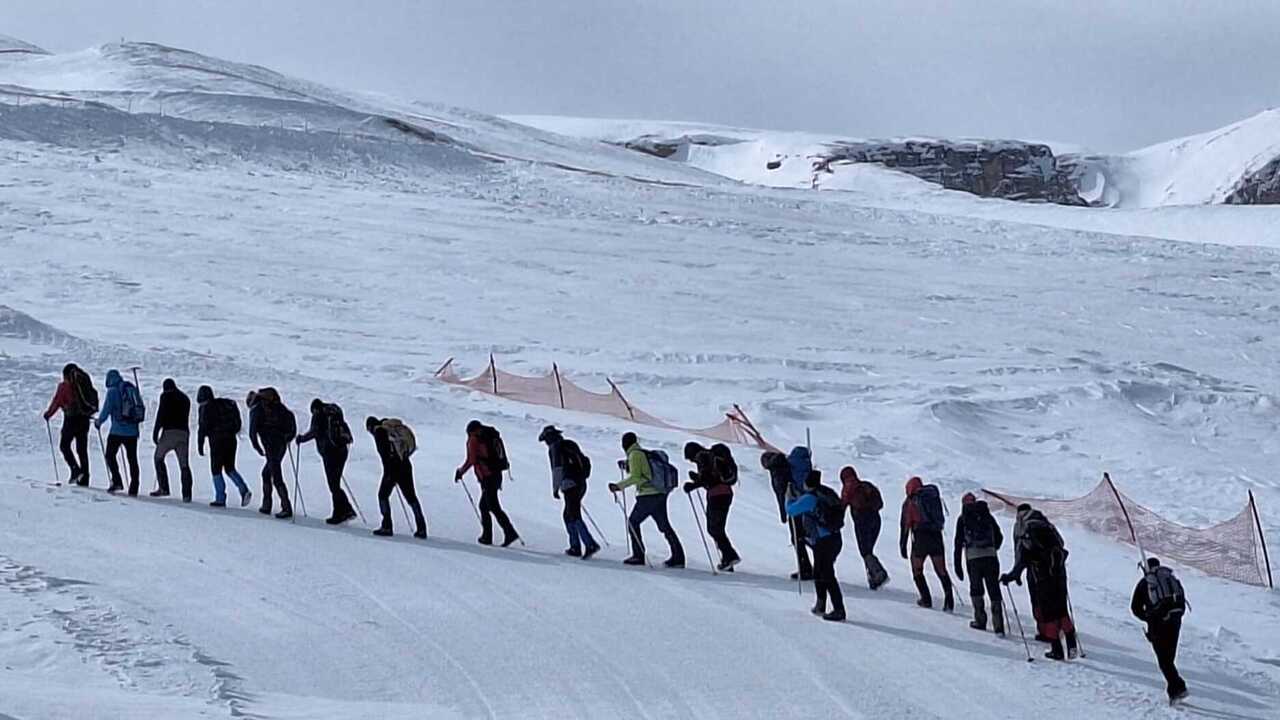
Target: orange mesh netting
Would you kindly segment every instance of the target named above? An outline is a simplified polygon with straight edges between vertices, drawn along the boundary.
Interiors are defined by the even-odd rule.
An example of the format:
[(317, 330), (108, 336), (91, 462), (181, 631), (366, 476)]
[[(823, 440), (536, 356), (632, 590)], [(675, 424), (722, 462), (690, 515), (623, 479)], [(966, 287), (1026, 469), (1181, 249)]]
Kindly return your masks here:
[(451, 358), (434, 375), (440, 381), (511, 400), (545, 406), (610, 416), (654, 427), (691, 433), (723, 442), (753, 446), (766, 449), (774, 449), (760, 434), (742, 410), (736, 404), (719, 424), (704, 428), (686, 428), (670, 424), (630, 404), (611, 380), (605, 379), (611, 388), (607, 394), (587, 390), (573, 383), (554, 364), (551, 372), (541, 377), (530, 377), (513, 374), (497, 369), (492, 356), (489, 366), (477, 376), (467, 379), (460, 378), (454, 370)]
[(1198, 569), (1209, 575), (1263, 587), (1272, 586), (1271, 574), (1262, 530), (1251, 492), (1246, 507), (1231, 519), (1207, 528), (1190, 528), (1165, 519), (1121, 494), (1107, 475), (1089, 494), (1080, 498), (1067, 500), (1020, 497), (983, 489), (985, 494), (1001, 502), (1010, 510), (1022, 503), (1028, 503), (1045, 513), (1051, 520), (1072, 522), (1111, 539), (1137, 545), (1148, 553)]

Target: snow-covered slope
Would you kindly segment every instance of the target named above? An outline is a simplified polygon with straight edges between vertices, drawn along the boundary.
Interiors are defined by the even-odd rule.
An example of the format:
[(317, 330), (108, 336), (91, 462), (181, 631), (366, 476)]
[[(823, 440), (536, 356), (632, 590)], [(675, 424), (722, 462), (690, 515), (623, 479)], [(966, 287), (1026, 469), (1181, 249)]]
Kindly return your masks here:
[(30, 54), (43, 55), (50, 54), (46, 50), (30, 43), (6, 35), (0, 34), (0, 55), (9, 55)]
[[(144, 60), (156, 89), (105, 48), (58, 71), (0, 68), (5, 84), (107, 104), (48, 101), (0, 108), (0, 554), (0, 717), (334, 717), (954, 717), (1027, 718), (1060, 708), (1086, 708), (1089, 718), (1271, 717), (1280, 698), (1280, 602), (1275, 594), (1180, 569), (1194, 602), (1180, 657), (1196, 707), (1170, 712), (1149, 649), (1127, 611), (1135, 553), (1067, 526), (1076, 609), (1089, 658), (1069, 665), (1026, 664), (1020, 642), (970, 631), (966, 616), (916, 609), (907, 566), (896, 558), (892, 528), (909, 472), (939, 483), (953, 509), (962, 493), (983, 486), (1065, 497), (1091, 488), (1106, 468), (1134, 498), (1183, 523), (1206, 524), (1234, 514), (1252, 488), (1269, 527), (1280, 525), (1275, 379), (1276, 249), (1180, 243), (1054, 228), (1000, 215), (1009, 202), (950, 207), (954, 193), (919, 191), (890, 208), (885, 186), (841, 194), (736, 185), (694, 169), (455, 110), (416, 121), (451, 138), (430, 142), (377, 132), (353, 136), (344, 92), (306, 89), (298, 124), (256, 126), (254, 109), (274, 92), (222, 81)], [(194, 457), (197, 503), (130, 499), (58, 487), (39, 416), (66, 360), (93, 371), (139, 364), (149, 400), (167, 375), (189, 390), (206, 381), (231, 398), (271, 383), (298, 412), (315, 396), (342, 402), (358, 436), (346, 478), (367, 517), (376, 515), (377, 460), (358, 420), (368, 414), (402, 417), (418, 430), (416, 471), (433, 538), (376, 540), (359, 524), (333, 530), (316, 519), (330, 509), (313, 449), (303, 448), (300, 484), (311, 517), (285, 524), (240, 508), (212, 511), (205, 459)], [(708, 424), (738, 401), (774, 442), (790, 446), (812, 431), (816, 460), (829, 479), (847, 462), (881, 485), (889, 512), (879, 550), (895, 580), (885, 591), (865, 591), (851, 539), (840, 562), (852, 622), (831, 626), (808, 615), (812, 592), (787, 580), (792, 553), (755, 453), (736, 448), (743, 474), (728, 527), (746, 562), (731, 576), (711, 576), (687, 499), (673, 495), (670, 508), (692, 566), (682, 572), (624, 568), (620, 512), (605, 490), (626, 422), (491, 399), (428, 380), (448, 356), (476, 371), (492, 350), (509, 369), (541, 372), (553, 362), (596, 389), (611, 376), (636, 403), (680, 424)], [(463, 426), (472, 417), (501, 426), (516, 470), (503, 498), (529, 547), (505, 550), (476, 546), (476, 519), (452, 472), (462, 458)], [(560, 424), (596, 461), (586, 506), (613, 544), (589, 563), (562, 556), (564, 532), (536, 434), (545, 423)], [(640, 428), (645, 443), (678, 454), (683, 435)], [(408, 117), (410, 104), (377, 100), (380, 117)], [(258, 458), (242, 447), (240, 469), (256, 481)], [(291, 90), (310, 87), (283, 77), (252, 76)], [(166, 97), (165, 118), (135, 105)], [(144, 440), (143, 488), (153, 483)], [(531, 161), (487, 162), (498, 153)]]

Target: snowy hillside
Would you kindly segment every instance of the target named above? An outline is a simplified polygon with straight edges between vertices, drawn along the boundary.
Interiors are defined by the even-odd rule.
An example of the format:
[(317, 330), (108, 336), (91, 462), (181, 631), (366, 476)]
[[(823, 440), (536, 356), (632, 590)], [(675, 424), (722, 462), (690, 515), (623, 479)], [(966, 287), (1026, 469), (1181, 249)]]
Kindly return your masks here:
[[(1265, 247), (1171, 242), (1149, 236), (1216, 235), (1251, 208), (1178, 208), (1188, 216), (977, 201), (872, 168), (842, 193), (737, 184), (707, 171), (462, 110), (336, 91), (251, 67), (150, 44), (119, 44), (61, 56), (0, 55), (0, 88), (23, 103), (0, 102), (0, 678), (0, 718), (947, 717), (1024, 718), (1083, 708), (1088, 718), (1273, 718), (1280, 699), (1280, 595), (1178, 567), (1192, 600), (1179, 660), (1193, 692), (1190, 706), (1171, 711), (1141, 627), (1127, 614), (1136, 552), (1067, 524), (1073, 599), (1088, 657), (1071, 663), (1026, 662), (1021, 640), (972, 631), (966, 606), (951, 614), (917, 608), (908, 568), (897, 556), (895, 528), (908, 474), (937, 483), (951, 508), (980, 486), (1062, 498), (1086, 493), (1108, 469), (1128, 495), (1175, 521), (1203, 527), (1236, 514), (1252, 489), (1271, 535), (1280, 524), (1280, 410), (1275, 397), (1280, 251)], [(362, 523), (326, 527), (329, 502), (314, 449), (302, 447), (300, 487), (310, 516), (289, 524), (243, 508), (212, 509), (207, 459), (193, 457), (196, 502), (108, 497), (101, 462), (89, 491), (59, 486), (40, 416), (67, 360), (94, 374), (137, 365), (148, 402), (168, 376), (190, 392), (208, 382), (229, 398), (272, 384), (302, 418), (313, 396), (341, 402), (357, 434), (346, 478), (367, 518), (375, 520), (378, 462), (360, 419), (371, 414), (404, 418), (418, 433), (415, 471), (432, 537), (411, 540), (395, 506), (396, 538), (373, 538)], [(676, 456), (687, 437), (610, 418), (494, 399), (430, 379), (450, 356), (463, 372), (480, 371), (492, 351), (508, 370), (539, 374), (555, 363), (584, 387), (607, 391), (609, 377), (638, 405), (678, 425), (711, 425), (738, 402), (771, 441), (790, 448), (812, 431), (815, 460), (830, 481), (850, 462), (883, 490), (887, 512), (878, 550), (894, 580), (869, 592), (850, 537), (839, 562), (850, 622), (822, 623), (809, 614), (813, 588), (787, 580), (795, 560), (755, 450), (734, 447), (742, 473), (728, 528), (745, 561), (731, 576), (710, 574), (687, 497), (674, 493), (669, 508), (690, 560), (684, 571), (625, 567), (621, 513), (606, 490), (625, 430)], [(501, 427), (515, 470), (503, 499), (528, 547), (482, 548), (468, 498), (452, 481), (470, 418)], [(612, 544), (590, 562), (569, 558), (538, 432), (548, 422), (562, 427), (595, 461), (586, 506)], [(256, 492), (259, 458), (242, 442), (239, 467)], [(153, 488), (149, 437), (142, 444), (144, 492)], [(1276, 216), (1253, 214), (1240, 226), (1259, 227)], [(1026, 589), (1013, 588), (1026, 621)]]

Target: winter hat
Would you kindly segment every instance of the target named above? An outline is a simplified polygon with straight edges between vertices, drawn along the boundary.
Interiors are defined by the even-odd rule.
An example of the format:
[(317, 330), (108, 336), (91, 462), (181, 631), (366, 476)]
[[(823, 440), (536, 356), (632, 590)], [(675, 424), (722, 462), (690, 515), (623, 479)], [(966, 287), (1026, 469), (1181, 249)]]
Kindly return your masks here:
[(176, 391), (177, 387), (176, 382), (171, 378), (167, 378), (163, 381), (162, 386), (163, 390), (168, 391)]
[(1149, 557), (1147, 560), (1147, 566), (1149, 570), (1154, 570), (1162, 565), (1161, 564), (1157, 557)]
[(560, 430), (553, 425), (548, 425), (543, 428), (538, 437), (538, 442), (550, 443), (562, 438), (562, 434)]
[(919, 476), (913, 476), (906, 482), (905, 491), (908, 497), (922, 489), (924, 482)]
[(203, 403), (208, 402), (214, 399), (214, 394), (212, 388), (206, 384), (199, 387), (197, 394), (197, 403)]
[(805, 487), (808, 489), (814, 489), (821, 485), (821, 471), (814, 469), (816, 470), (811, 470), (805, 479)]
[(844, 466), (840, 472), (840, 478), (843, 483), (860, 482), (860, 479), (855, 469), (851, 466)]
[(72, 373), (81, 369), (74, 363), (69, 363), (64, 366), (62, 371), (62, 375), (64, 379), (70, 379)]
[(252, 407), (257, 401), (258, 397), (258, 393), (252, 390), (247, 393), (245, 401), (245, 405)]
[(971, 492), (966, 492), (962, 498), (962, 505), (970, 504), (976, 502), (976, 496)]
[(621, 444), (624, 451), (628, 450), (639, 441), (634, 432), (625, 432), (621, 439)]
[(373, 416), (367, 417), (365, 422), (366, 428), (368, 432), (372, 433), (377, 426), (381, 424), (381, 422), (378, 418)]
[(1021, 514), (1029, 512), (1034, 508), (1028, 503), (1022, 503), (1017, 506), (1016, 509), (1017, 514)]
[(311, 401), (310, 405), (310, 409), (312, 413), (317, 413), (322, 409), (324, 404), (323, 401), (318, 398), (316, 398)]
[(477, 432), (483, 427), (481, 422), (477, 420), (472, 420), (467, 424), (466, 428), (466, 432), (468, 435), (473, 434)]
[(694, 442), (688, 442), (684, 447), (684, 455), (685, 459), (691, 461), (695, 460), (698, 454), (706, 450), (705, 448), (698, 443)]

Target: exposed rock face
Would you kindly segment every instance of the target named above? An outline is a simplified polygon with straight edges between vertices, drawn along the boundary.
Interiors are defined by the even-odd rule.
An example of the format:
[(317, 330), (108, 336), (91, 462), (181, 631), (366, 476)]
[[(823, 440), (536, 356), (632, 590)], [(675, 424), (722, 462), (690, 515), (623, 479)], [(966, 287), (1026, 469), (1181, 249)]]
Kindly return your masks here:
[(898, 142), (842, 143), (831, 145), (831, 152), (820, 165), (827, 166), (836, 163), (877, 163), (953, 190), (960, 190), (984, 197), (994, 197), (1012, 200), (1049, 202), (1068, 205), (1086, 205), (1085, 201), (1078, 195), (1066, 169), (1060, 170), (1051, 149), (1047, 145), (1010, 141), (970, 142), (958, 143), (930, 140), (910, 140)]
[(1233, 191), (1224, 199), (1225, 204), (1238, 204), (1242, 205), (1257, 204), (1280, 204), (1280, 156), (1260, 169), (1243, 178)]

